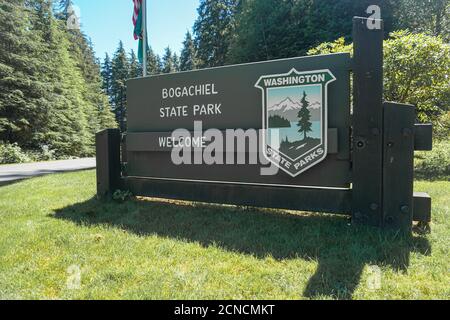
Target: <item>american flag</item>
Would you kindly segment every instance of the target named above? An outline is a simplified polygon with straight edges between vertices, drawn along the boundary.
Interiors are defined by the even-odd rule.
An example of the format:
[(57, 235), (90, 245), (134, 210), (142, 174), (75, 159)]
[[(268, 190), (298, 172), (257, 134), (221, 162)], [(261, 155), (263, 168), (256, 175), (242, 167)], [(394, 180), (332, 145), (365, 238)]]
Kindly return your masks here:
[(132, 0), (134, 4), (133, 20), (133, 24), (135, 28), (134, 35), (134, 39), (137, 40), (142, 37), (141, 33), (137, 34), (136, 31), (136, 24), (137, 24), (140, 11), (142, 3), (142, 0)]

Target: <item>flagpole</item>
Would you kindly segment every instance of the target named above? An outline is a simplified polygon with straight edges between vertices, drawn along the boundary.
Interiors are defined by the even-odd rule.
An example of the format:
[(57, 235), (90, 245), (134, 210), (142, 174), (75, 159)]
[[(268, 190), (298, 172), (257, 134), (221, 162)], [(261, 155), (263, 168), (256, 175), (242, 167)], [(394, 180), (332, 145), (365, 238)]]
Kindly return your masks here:
[(142, 33), (143, 39), (143, 77), (147, 77), (147, 0), (142, 0), (142, 16), (143, 20), (142, 25), (143, 29)]

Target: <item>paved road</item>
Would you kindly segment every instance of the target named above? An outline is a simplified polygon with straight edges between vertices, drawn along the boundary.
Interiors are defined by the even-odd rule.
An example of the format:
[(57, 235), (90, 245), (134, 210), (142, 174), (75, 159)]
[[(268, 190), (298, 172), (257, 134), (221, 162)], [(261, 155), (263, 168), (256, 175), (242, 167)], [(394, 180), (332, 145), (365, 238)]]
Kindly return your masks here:
[(88, 169), (92, 169), (96, 167), (96, 163), (95, 158), (87, 158), (83, 159), (79, 159), (47, 162), (10, 165), (0, 165), (0, 185), (10, 183), (15, 181), (43, 175), (65, 172), (84, 170)]

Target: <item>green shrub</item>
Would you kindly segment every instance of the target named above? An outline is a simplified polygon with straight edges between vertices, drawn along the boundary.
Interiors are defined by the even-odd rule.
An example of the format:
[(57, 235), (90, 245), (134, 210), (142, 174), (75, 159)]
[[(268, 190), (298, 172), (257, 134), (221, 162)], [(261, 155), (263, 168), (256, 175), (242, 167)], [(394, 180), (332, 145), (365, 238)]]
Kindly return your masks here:
[(56, 160), (56, 153), (53, 149), (52, 151), (49, 146), (45, 145), (43, 145), (42, 147), (41, 145), (41, 149), (37, 154), (37, 160), (40, 161), (47, 161)]
[(17, 143), (11, 144), (9, 143), (5, 143), (1, 142), (0, 145), (0, 164), (7, 164), (22, 163), (31, 161), (31, 159), (27, 153), (23, 151)]
[(385, 66), (384, 70), (385, 88), (385, 99), (389, 101), (393, 101), (412, 104), (417, 106), (418, 118), (421, 122), (433, 121), (449, 110), (450, 106), (450, 45), (444, 42), (441, 38), (430, 36), (423, 34), (414, 34), (404, 31), (391, 33), (391, 39), (385, 42), (384, 48), (385, 54)]
[(433, 147), (433, 151), (429, 152), (417, 152), (415, 159), (415, 169), (416, 177), (420, 179), (425, 179), (429, 180), (438, 179), (448, 179), (450, 176), (450, 139), (446, 139), (448, 140), (436, 142)]
[(327, 42), (323, 43), (316, 47), (309, 50), (307, 54), (310, 55), (330, 54), (335, 53), (348, 53), (352, 54), (353, 52), (353, 44), (346, 44), (345, 41), (344, 37), (342, 37), (332, 42)]
[[(417, 105), (417, 117), (420, 122), (437, 121), (444, 113), (449, 112), (450, 104), (450, 45), (438, 37), (429, 36), (424, 34), (414, 34), (407, 31), (399, 31), (391, 34), (389, 39), (384, 42), (384, 100)], [(331, 43), (324, 43), (312, 49), (307, 53), (310, 55), (325, 54), (341, 52), (347, 52), (352, 53), (352, 44), (346, 45), (344, 39), (341, 38)]]
[(434, 122), (434, 128), (433, 126), (434, 132), (433, 132), (435, 140), (445, 140), (450, 138), (450, 111), (443, 115), (435, 121)]

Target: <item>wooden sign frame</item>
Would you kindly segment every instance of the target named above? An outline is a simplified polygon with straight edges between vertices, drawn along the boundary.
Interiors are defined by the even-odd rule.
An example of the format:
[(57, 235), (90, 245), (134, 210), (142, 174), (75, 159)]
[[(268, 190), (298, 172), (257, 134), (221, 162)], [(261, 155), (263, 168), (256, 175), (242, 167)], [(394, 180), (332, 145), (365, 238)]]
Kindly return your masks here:
[[(353, 74), (353, 109), (352, 122), (348, 123), (347, 130), (339, 133), (340, 138), (348, 139), (350, 148), (348, 161), (349, 165), (348, 174), (351, 187), (347, 188), (312, 186), (280, 185), (246, 182), (228, 183), (221, 181), (208, 182), (204, 180), (150, 177), (127, 174), (133, 171), (133, 160), (137, 152), (147, 150), (144, 142), (150, 133), (140, 132), (128, 132), (123, 139), (117, 129), (108, 129), (96, 135), (98, 196), (103, 197), (111, 194), (118, 189), (131, 191), (134, 195), (236, 205), (277, 208), (350, 215), (354, 223), (397, 229), (410, 232), (414, 221), (427, 223), (431, 221), (431, 198), (425, 193), (414, 193), (414, 150), (432, 150), (432, 125), (415, 124), (415, 106), (387, 102), (383, 102), (383, 28), (370, 30), (367, 18), (354, 17), (354, 55), (351, 61), (351, 67)], [(128, 99), (134, 99), (134, 92)]]

